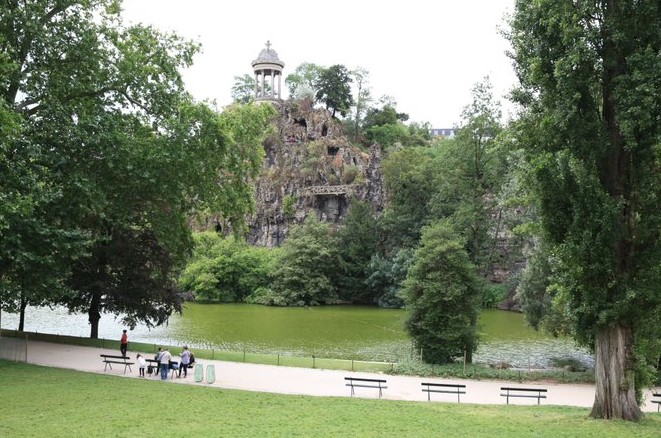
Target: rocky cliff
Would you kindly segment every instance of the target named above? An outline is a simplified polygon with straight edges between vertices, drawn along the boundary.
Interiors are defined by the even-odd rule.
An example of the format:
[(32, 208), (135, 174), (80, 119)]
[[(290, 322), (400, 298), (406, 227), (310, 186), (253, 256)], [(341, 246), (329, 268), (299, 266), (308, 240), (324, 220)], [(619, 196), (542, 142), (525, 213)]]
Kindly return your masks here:
[(358, 200), (370, 203), (378, 213), (383, 209), (385, 201), (384, 185), (381, 170), (381, 149), (375, 145), (366, 151), (351, 145), (342, 130), (342, 126), (326, 109), (314, 109), (310, 101), (290, 101), (279, 104), (280, 116), (276, 123), (276, 134), (264, 142), (265, 156), (262, 172), (255, 185), (256, 211), (248, 221), (249, 227), (248, 241), (252, 244), (271, 247), (280, 245), (287, 236), (290, 226), (300, 224), (310, 215), (314, 215), (322, 221), (339, 225), (344, 219), (352, 202)]

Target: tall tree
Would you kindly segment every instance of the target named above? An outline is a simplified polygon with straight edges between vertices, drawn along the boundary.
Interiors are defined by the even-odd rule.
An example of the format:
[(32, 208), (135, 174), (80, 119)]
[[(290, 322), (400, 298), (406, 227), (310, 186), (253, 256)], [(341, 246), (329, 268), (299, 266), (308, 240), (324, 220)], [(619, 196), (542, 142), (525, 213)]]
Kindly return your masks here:
[(441, 184), (445, 175), (439, 172), (439, 165), (438, 158), (442, 156), (442, 150), (438, 148), (403, 148), (388, 155), (383, 164), (383, 170), (386, 188), (389, 194), (389, 200), (386, 210), (380, 219), (380, 223), (387, 239), (386, 244), (390, 248), (406, 247), (411, 248), (417, 246), (420, 236), (422, 227), (434, 221), (430, 209), (430, 202), (433, 198), (436, 190)]
[(357, 142), (361, 126), (369, 105), (372, 101), (371, 90), (369, 86), (369, 71), (362, 67), (358, 67), (350, 72), (356, 89), (355, 105), (353, 133), (354, 135), (354, 142)]
[(320, 72), (316, 86), (317, 87), (316, 100), (326, 105), (326, 108), (332, 111), (332, 116), (335, 117), (336, 112), (339, 112), (343, 117), (347, 115), (354, 102), (351, 92), (351, 87), (352, 79), (349, 72), (345, 66), (341, 65), (334, 65), (326, 69), (324, 69)]
[(596, 390), (592, 417), (637, 420), (642, 416), (635, 395), (641, 383), (636, 381), (636, 348), (650, 335), (643, 327), (661, 327), (661, 295), (658, 290), (661, 278), (658, 261), (661, 257), (660, 213), (657, 205), (661, 195), (661, 64), (661, 6), (657, 0), (535, 1), (518, 0), (508, 37), (514, 50), (512, 54), (520, 84), (513, 96), (525, 109), (517, 128), (518, 140), (527, 153), (536, 179), (542, 225), (558, 259), (561, 290), (572, 316), (578, 338), (594, 345)]
[[(66, 282), (71, 290), (65, 294), (52, 294), (44, 299), (67, 304), (71, 310), (89, 312), (92, 338), (96, 336), (101, 312), (123, 314), (125, 322), (132, 326), (138, 321), (160, 324), (181, 304), (171, 281), (192, 246), (188, 221), (194, 211), (216, 212), (231, 220), (240, 218), (252, 208), (252, 194), (248, 181), (260, 167), (262, 152), (259, 141), (272, 111), (267, 105), (227, 111), (221, 117), (209, 106), (193, 102), (183, 86), (180, 70), (190, 65), (198, 46), (171, 34), (164, 34), (145, 26), (124, 27), (120, 18), (121, 2), (108, 0), (55, 2), (44, 0), (8, 3), (0, 18), (0, 53), (9, 60), (0, 67), (0, 93), (5, 108), (13, 110), (20, 129), (2, 148), (16, 163), (26, 163), (35, 180), (15, 202), (25, 199), (39, 199), (20, 215), (13, 215), (7, 241), (22, 239), (21, 229), (32, 228), (30, 247), (41, 248), (38, 257), (24, 258), (36, 271)], [(13, 290), (21, 290), (28, 279), (17, 276), (28, 269), (4, 252), (0, 257), (9, 264), (2, 279), (15, 278)], [(57, 272), (44, 255), (54, 242), (61, 242), (52, 253), (69, 255), (68, 272)], [(19, 180), (28, 181), (27, 173), (18, 173)]]
[(337, 269), (339, 297), (346, 301), (362, 304), (375, 304), (379, 297), (374, 289), (366, 287), (367, 270), (371, 257), (377, 252), (378, 236), (374, 209), (368, 204), (360, 201), (352, 203), (343, 226), (338, 232), (336, 240), (339, 263)]
[(465, 353), (468, 361), (472, 361), (472, 354), (477, 346), (477, 318), (481, 297), (480, 283), (475, 273), (475, 268), (469, 260), (463, 243), (447, 222), (441, 221), (424, 228), (419, 247), (415, 253), (413, 263), (409, 269), (403, 290), (410, 313), (406, 326), (417, 348), (421, 349), (423, 360), (430, 363), (444, 363), (451, 362)]
[(493, 248), (489, 241), (491, 232), (497, 228), (490, 220), (495, 209), (494, 195), (498, 188), (498, 175), (502, 173), (502, 168), (498, 166), (499, 162), (496, 146), (497, 138), (502, 130), (500, 105), (493, 97), (493, 88), (488, 77), (471, 89), (472, 102), (463, 109), (461, 122), (455, 140), (445, 147), (452, 148), (447, 167), (448, 183), (453, 184), (462, 191), (461, 201), (453, 213), (454, 219), (460, 229), (468, 238), (468, 250), (472, 261), (485, 275), (489, 265), (489, 248)]
[(322, 223), (316, 217), (312, 216), (307, 218), (303, 225), (292, 228), (290, 235), (282, 246), (282, 252), (273, 275), (272, 286), (273, 293), (278, 297), (275, 301), (278, 305), (299, 306), (329, 304), (337, 304), (337, 291), (331, 280), (336, 262), (336, 256), (328, 224)]

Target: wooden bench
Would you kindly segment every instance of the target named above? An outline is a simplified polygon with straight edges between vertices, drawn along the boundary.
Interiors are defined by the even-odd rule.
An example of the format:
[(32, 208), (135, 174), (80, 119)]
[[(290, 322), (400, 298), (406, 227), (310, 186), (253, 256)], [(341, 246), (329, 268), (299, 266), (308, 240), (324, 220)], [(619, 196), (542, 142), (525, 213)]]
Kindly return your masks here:
[[(152, 366), (153, 372), (154, 377), (160, 377), (160, 367), (161, 365), (159, 360), (153, 359), (145, 359), (149, 366)], [(170, 378), (174, 378), (175, 373), (178, 373), (179, 362), (175, 361), (169, 361), (168, 369), (171, 373)], [(174, 368), (176, 364), (177, 368)]]
[(430, 395), (432, 392), (437, 393), (442, 393), (457, 394), (458, 404), (460, 401), (460, 394), (466, 394), (465, 389), (467, 385), (461, 384), (446, 384), (438, 383), (424, 382), (420, 384), (427, 387), (422, 389), (423, 392), (427, 392), (428, 396), (428, 401), (430, 401)]
[(354, 388), (357, 387), (374, 388), (379, 390), (379, 398), (383, 397), (382, 396), (382, 390), (387, 388), (386, 384), (386, 380), (380, 379), (373, 379), (350, 377), (345, 377), (345, 380), (349, 382), (344, 386), (349, 386), (351, 389), (351, 396), (355, 395)]
[[(651, 402), (657, 404), (657, 412), (659, 412), (661, 407), (661, 393), (653, 393), (652, 396)], [(655, 398), (658, 398), (658, 400), (655, 400)]]
[(112, 364), (117, 364), (124, 365), (124, 374), (127, 368), (132, 372), (131, 365), (134, 365), (134, 362), (130, 362), (130, 357), (126, 356), (108, 355), (104, 354), (100, 354), (100, 357), (102, 357), (102, 361), (105, 364), (104, 369), (104, 373), (108, 367), (112, 370)]
[(509, 405), (509, 398), (512, 397), (537, 398), (538, 404), (539, 405), (542, 398), (546, 398), (546, 395), (544, 395), (547, 391), (547, 389), (537, 388), (528, 388), (506, 387), (501, 387), (500, 390), (506, 392), (499, 395), (505, 397)]

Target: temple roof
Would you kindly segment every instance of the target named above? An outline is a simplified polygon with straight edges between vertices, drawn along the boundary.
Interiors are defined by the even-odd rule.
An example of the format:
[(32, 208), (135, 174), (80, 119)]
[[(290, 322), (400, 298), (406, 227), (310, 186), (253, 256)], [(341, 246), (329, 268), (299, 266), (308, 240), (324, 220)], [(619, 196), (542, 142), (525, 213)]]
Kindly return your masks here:
[(267, 41), (266, 48), (261, 50), (258, 57), (252, 63), (253, 67), (258, 64), (267, 63), (276, 64), (284, 68), (284, 62), (279, 59), (276, 50), (271, 49), (271, 45), (270, 41)]

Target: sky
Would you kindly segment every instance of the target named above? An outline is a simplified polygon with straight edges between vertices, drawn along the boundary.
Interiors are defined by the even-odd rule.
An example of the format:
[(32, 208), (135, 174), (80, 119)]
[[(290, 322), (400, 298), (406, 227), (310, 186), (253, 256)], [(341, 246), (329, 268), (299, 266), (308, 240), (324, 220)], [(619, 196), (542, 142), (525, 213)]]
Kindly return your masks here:
[(462, 109), (471, 102), (471, 88), (488, 76), (494, 88), (494, 98), (501, 100), (504, 116), (509, 115), (512, 105), (504, 98), (516, 82), (510, 61), (505, 53), (509, 46), (497, 29), (506, 27), (505, 14), (513, 12), (514, 0), (413, 0), (399, 1), (329, 0), (321, 2), (312, 0), (245, 0), (223, 1), (201, 0), (124, 0), (124, 19), (126, 23), (142, 23), (152, 25), (164, 31), (173, 31), (202, 45), (202, 52), (195, 57), (193, 66), (183, 73), (188, 90), (199, 100), (215, 100), (220, 108), (231, 103), (231, 89), (237, 76), (253, 73), (251, 62), (256, 59), (268, 40), (284, 64), (282, 88), (284, 98), (288, 97), (283, 79), (305, 61), (325, 67), (340, 64), (350, 69), (361, 67), (369, 71), (369, 84), (374, 98), (389, 95), (396, 101), (398, 112), (408, 113), (412, 122), (430, 122), (433, 128), (452, 128), (460, 122)]

